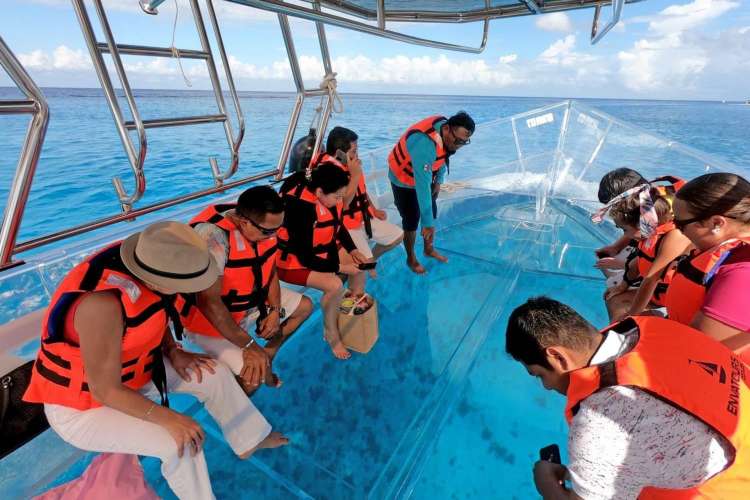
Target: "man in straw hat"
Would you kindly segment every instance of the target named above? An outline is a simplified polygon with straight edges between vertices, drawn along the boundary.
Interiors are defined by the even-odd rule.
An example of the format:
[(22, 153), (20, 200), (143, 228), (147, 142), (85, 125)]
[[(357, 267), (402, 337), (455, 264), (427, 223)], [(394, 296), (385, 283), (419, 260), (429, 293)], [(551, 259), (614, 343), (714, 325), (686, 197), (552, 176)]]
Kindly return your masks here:
[[(194, 419), (168, 408), (167, 391), (193, 394), (201, 401), (219, 426), (232, 449), (240, 458), (246, 458), (258, 449), (278, 447), (289, 443), (285, 437), (274, 431), (246, 396), (226, 366), (204, 355), (185, 352), (173, 339), (168, 324), (171, 319), (176, 335), (181, 338), (182, 326), (173, 304), (173, 294), (197, 292), (212, 285), (218, 277), (216, 266), (202, 238), (189, 226), (174, 222), (161, 222), (95, 253), (68, 273), (53, 296), (43, 324), (41, 346), (24, 400), (44, 404), (49, 424), (66, 442), (84, 450), (153, 456), (162, 460), (162, 473), (175, 494), (182, 499), (214, 499), (202, 446), (206, 434)], [(161, 405), (152, 401), (160, 396)]]

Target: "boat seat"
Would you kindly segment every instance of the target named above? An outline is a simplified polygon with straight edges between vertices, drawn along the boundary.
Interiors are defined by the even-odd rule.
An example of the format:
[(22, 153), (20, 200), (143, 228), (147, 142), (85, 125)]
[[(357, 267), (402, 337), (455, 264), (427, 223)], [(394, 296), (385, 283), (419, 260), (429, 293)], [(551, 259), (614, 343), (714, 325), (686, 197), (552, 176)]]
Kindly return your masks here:
[(29, 360), (10, 353), (16, 352), (22, 347), (40, 336), (41, 326), (46, 308), (42, 308), (0, 326), (0, 374), (7, 373), (20, 365)]

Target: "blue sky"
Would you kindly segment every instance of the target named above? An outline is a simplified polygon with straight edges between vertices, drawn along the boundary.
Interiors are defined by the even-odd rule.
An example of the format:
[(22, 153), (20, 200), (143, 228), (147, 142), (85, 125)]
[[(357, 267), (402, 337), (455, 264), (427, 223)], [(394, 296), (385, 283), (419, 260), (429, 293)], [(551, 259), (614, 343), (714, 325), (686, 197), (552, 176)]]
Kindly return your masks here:
[[(341, 91), (531, 96), (709, 99), (744, 99), (750, 97), (750, 3), (737, 0), (649, 0), (625, 6), (624, 20), (595, 47), (588, 42), (593, 10), (492, 21), (489, 44), (483, 54), (473, 55), (402, 44), (336, 28), (327, 28), (333, 62)], [(41, 86), (98, 87), (70, 0), (4, 0), (0, 33)], [(276, 16), (272, 14), (215, 0), (239, 90), (294, 90)], [(104, 0), (118, 42), (170, 46), (175, 12), (175, 0), (167, 0), (156, 17), (141, 13), (137, 0)], [(133, 87), (187, 89), (175, 60), (129, 57), (125, 59)], [(310, 86), (316, 86), (323, 74), (313, 24), (294, 20), (292, 25), (302, 70)], [(476, 46), (481, 36), (481, 23), (457, 25), (396, 25), (392, 28), (416, 35)], [(183, 48), (199, 47), (187, 1), (177, 0), (181, 9), (176, 32), (176, 46)], [(209, 88), (204, 65), (185, 61), (184, 68), (193, 89)], [(10, 84), (3, 74), (0, 85)], [(95, 13), (89, 10), (96, 25)]]

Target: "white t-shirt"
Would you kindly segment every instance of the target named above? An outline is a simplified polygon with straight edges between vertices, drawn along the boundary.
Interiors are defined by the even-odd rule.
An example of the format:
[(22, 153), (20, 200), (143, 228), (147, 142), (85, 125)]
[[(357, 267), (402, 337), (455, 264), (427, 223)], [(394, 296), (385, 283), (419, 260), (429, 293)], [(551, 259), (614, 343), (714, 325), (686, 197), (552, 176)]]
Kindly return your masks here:
[[(569, 437), (570, 474), (573, 489), (577, 495), (587, 500), (602, 499), (636, 499), (644, 487), (675, 488), (688, 488), (697, 486), (724, 469), (732, 456), (733, 448), (716, 432), (692, 416), (639, 389), (622, 386), (613, 386), (602, 390), (586, 398), (571, 423)], [(592, 365), (602, 364), (613, 360), (630, 350), (638, 340), (637, 330), (622, 334), (610, 331), (592, 360)]]

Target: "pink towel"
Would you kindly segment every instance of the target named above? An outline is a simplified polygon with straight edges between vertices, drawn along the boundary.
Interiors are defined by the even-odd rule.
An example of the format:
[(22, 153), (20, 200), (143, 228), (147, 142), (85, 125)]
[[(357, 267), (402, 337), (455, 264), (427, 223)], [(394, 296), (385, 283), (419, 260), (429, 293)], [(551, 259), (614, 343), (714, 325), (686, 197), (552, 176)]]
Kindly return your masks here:
[(96, 457), (80, 477), (37, 496), (32, 500), (99, 500), (103, 499), (114, 500), (122, 499), (135, 500), (158, 500), (159, 498), (145, 480), (141, 465), (136, 455), (103, 453)]

